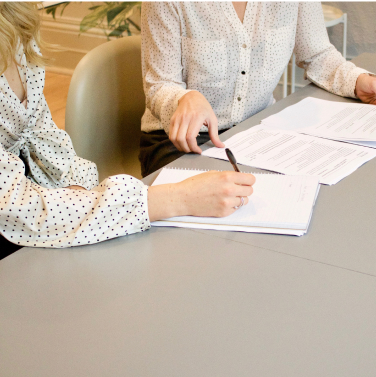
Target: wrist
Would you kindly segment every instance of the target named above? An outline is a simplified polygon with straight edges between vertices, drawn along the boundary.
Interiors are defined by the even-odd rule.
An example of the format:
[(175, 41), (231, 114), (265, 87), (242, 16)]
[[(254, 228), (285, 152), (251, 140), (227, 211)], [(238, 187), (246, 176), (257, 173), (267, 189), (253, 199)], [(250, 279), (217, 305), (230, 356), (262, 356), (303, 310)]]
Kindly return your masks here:
[(189, 193), (186, 188), (182, 182), (178, 182), (180, 183), (172, 184), (171, 187), (171, 195), (174, 199), (175, 207), (174, 205), (174, 210), (175, 214), (172, 216), (179, 216), (190, 215), (190, 206), (191, 202), (189, 198)]
[(358, 85), (359, 85), (361, 80), (363, 79), (365, 75), (367, 76), (371, 76), (367, 73), (361, 73), (357, 78), (355, 86), (354, 93), (355, 97), (359, 99), (357, 92), (359, 91), (357, 91)]
[(188, 208), (186, 199), (187, 195), (179, 183), (175, 184), (166, 184), (154, 186), (149, 187), (148, 192), (148, 200), (149, 218), (151, 222), (172, 217), (185, 215), (188, 214)]
[(182, 101), (192, 98), (193, 98), (199, 94), (199, 95), (203, 95), (198, 91), (196, 90), (190, 90), (187, 92), (179, 98), (178, 102), (178, 106)]

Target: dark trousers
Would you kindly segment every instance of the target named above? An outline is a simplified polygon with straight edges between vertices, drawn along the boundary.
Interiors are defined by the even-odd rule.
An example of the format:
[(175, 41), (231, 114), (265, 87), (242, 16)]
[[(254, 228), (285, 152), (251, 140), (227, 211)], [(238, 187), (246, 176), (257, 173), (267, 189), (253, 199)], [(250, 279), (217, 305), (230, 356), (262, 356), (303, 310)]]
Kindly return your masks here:
[(4, 258), (21, 248), (22, 248), (22, 246), (16, 245), (10, 242), (0, 234), (0, 260)]
[[(185, 152), (180, 152), (168, 138), (168, 137), (164, 130), (160, 130), (156, 131), (153, 131), (149, 133), (142, 132), (140, 143), (140, 151), (139, 158), (141, 165), (141, 171), (143, 178), (185, 154)], [(197, 138), (198, 145), (202, 145), (210, 140), (209, 133), (201, 133)], [(218, 132), (220, 134), (228, 130), (223, 130)]]

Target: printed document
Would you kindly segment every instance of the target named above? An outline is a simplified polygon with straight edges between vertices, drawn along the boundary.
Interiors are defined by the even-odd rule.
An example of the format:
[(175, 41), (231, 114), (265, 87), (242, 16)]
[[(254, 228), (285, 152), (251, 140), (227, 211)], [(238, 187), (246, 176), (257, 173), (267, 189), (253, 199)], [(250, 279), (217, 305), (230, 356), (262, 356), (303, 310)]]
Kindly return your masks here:
[[(376, 156), (376, 150), (369, 148), (297, 133), (297, 132), (266, 128), (260, 125), (234, 135), (224, 142), (226, 147), (232, 151), (238, 163), (290, 175), (298, 175), (319, 176), (320, 183), (330, 185), (334, 184), (353, 172), (363, 164)], [(202, 155), (220, 159), (227, 160), (225, 149), (213, 147), (203, 152)]]
[(288, 107), (276, 114), (264, 119), (261, 123), (265, 128), (295, 131), (301, 133), (336, 140), (344, 141), (374, 148), (376, 148), (376, 106), (372, 105), (356, 103), (337, 102), (329, 101), (308, 97), (294, 105)]

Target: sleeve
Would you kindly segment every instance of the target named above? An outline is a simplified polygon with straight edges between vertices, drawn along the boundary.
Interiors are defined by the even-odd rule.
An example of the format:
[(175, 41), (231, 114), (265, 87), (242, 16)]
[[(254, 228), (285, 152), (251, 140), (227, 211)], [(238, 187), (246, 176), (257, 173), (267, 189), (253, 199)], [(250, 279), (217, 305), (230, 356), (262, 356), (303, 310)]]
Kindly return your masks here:
[(34, 183), (24, 176), (24, 164), (17, 156), (6, 151), (0, 145), (0, 233), (11, 242), (24, 246), (47, 247), (57, 248), (89, 244), (99, 242), (116, 237), (147, 230), (150, 226), (147, 203), (147, 187), (143, 183), (132, 177), (125, 175), (120, 175), (107, 178), (92, 191), (63, 189), (48, 189)]
[(36, 183), (48, 188), (61, 188), (73, 185), (77, 185), (89, 190), (98, 184), (98, 173), (95, 163), (84, 159), (77, 156), (70, 137), (65, 131), (58, 128), (53, 121), (43, 93), (42, 93), (36, 110), (30, 122), (34, 123), (34, 127), (28, 128), (22, 132), (22, 136), (25, 141), (25, 145), (22, 152), (28, 162), (30, 169), (30, 178)]
[(298, 66), (305, 69), (305, 77), (317, 85), (337, 95), (356, 98), (354, 92), (358, 76), (363, 73), (370, 73), (367, 71), (357, 67), (351, 62), (347, 62), (340, 52), (330, 43), (325, 25), (321, 4), (320, 2), (302, 2), (299, 6), (299, 10), (296, 35), (295, 46), (296, 61)]
[(186, 84), (183, 80), (182, 73), (183, 69), (182, 62), (180, 29), (181, 31), (180, 19), (177, 11), (176, 6), (173, 2), (147, 2), (142, 4), (141, 28), (142, 32), (142, 61), (143, 81), (147, 107), (156, 118), (160, 120), (165, 131), (168, 135), (169, 130), (170, 120), (178, 105), (178, 100), (184, 95), (190, 91), (186, 89)]

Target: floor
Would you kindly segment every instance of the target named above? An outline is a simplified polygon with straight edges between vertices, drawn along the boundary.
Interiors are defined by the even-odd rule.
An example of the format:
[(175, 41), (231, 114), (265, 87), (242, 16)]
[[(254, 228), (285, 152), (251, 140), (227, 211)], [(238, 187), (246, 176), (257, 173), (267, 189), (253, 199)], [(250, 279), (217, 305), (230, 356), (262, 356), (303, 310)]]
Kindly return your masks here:
[(44, 94), (52, 115), (52, 118), (56, 125), (61, 129), (65, 129), (65, 112), (66, 104), (70, 82), (71, 80), (71, 76), (64, 75), (50, 72), (46, 72), (45, 87)]

